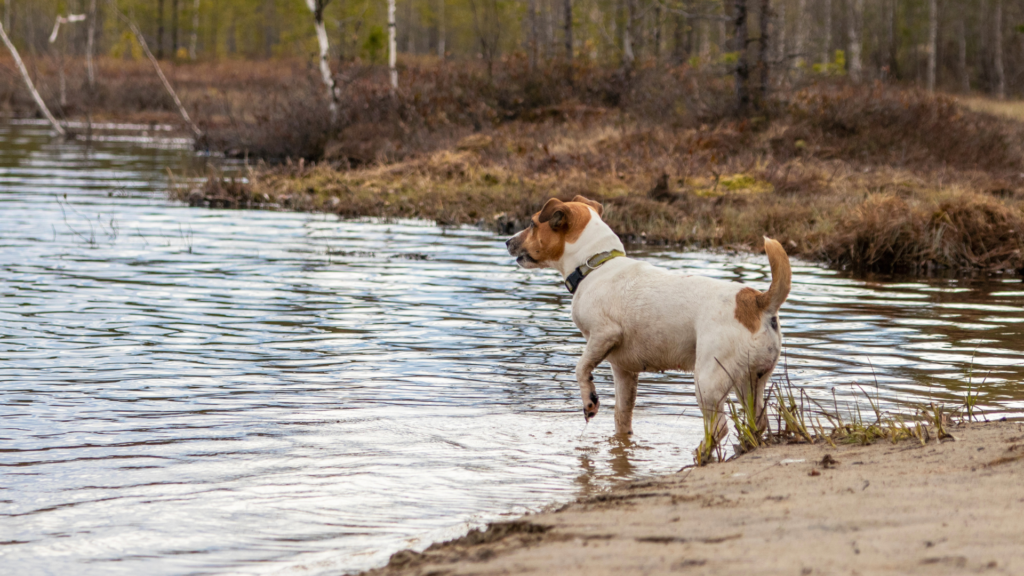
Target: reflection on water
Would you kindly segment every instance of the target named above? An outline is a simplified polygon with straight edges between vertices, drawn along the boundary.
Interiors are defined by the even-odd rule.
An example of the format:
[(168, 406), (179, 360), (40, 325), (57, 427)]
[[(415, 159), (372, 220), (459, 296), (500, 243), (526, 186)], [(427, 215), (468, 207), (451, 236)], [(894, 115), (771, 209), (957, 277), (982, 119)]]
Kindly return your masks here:
[[(18, 574), (336, 573), (380, 564), (392, 551), (459, 534), (467, 525), (535, 508), (620, 479), (673, 471), (688, 463), (702, 432), (690, 377), (672, 372), (642, 379), (631, 445), (614, 442), (611, 405), (585, 428), (572, 372), (583, 342), (569, 319), (570, 300), (553, 274), (516, 270), (498, 237), (476, 229), (442, 230), (424, 223), (345, 222), (321, 215), (193, 209), (163, 200), (163, 167), (189, 162), (188, 153), (158, 140), (146, 148), (107, 141), (90, 148), (50, 141), (43, 128), (9, 125), (0, 131), (0, 563)], [(783, 312), (789, 378), (817, 397), (851, 402), (863, 397), (855, 383), (872, 387), (888, 407), (931, 398), (955, 403), (965, 394), (969, 370), (989, 418), (1022, 410), (1024, 291), (1017, 279), (978, 284), (952, 282), (868, 283), (808, 265), (796, 265), (794, 291)], [(652, 251), (638, 254), (661, 265), (765, 286), (767, 264), (758, 257)], [(597, 373), (599, 393), (611, 399), (610, 373), (604, 368)]]

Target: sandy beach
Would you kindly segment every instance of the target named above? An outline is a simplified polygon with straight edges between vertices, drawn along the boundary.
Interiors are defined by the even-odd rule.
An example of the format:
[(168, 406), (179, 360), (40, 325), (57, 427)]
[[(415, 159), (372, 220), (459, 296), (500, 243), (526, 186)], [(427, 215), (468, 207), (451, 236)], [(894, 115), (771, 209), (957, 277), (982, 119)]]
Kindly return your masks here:
[(917, 441), (860, 445), (799, 444), (771, 446), (716, 465), (685, 469), (673, 475), (625, 484), (605, 493), (589, 496), (556, 510), (526, 516), (517, 521), (497, 524), (450, 542), (435, 544), (422, 553), (398, 551), (386, 567), (368, 572), (366, 576), (473, 574), (650, 574), (673, 573), (716, 574), (1024, 574), (1024, 422), (999, 422), (965, 425), (950, 429), (954, 439), (922, 445)]

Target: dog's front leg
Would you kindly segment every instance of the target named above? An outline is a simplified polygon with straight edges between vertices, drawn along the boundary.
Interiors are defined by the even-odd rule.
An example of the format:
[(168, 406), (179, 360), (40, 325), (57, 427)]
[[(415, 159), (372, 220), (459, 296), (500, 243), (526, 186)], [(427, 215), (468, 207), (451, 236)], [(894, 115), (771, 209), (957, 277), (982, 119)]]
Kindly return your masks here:
[(612, 367), (615, 386), (615, 417), (616, 433), (620, 435), (632, 435), (632, 416), (636, 401), (639, 373), (626, 371), (613, 364)]
[(593, 371), (607, 355), (618, 342), (616, 335), (612, 334), (592, 334), (580, 359), (577, 364), (575, 374), (580, 390), (584, 414), (587, 421), (597, 414), (599, 406), (599, 401), (593, 379)]

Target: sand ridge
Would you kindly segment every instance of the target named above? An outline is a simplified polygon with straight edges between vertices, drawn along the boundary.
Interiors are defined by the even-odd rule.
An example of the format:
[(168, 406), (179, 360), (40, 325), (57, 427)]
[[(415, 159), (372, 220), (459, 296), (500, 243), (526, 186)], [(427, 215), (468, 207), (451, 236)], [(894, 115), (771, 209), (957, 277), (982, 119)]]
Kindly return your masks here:
[(520, 574), (599, 575), (691, 573), (696, 574), (1022, 574), (1024, 567), (1024, 422), (969, 424), (951, 429), (956, 441), (883, 443), (866, 446), (810, 444), (770, 446), (723, 463), (623, 485), (608, 492), (586, 497), (559, 510), (528, 515), (516, 521), (496, 524), (447, 543), (435, 544), (422, 553), (403, 551), (395, 554), (387, 567), (367, 572), (365, 576), (473, 574)]

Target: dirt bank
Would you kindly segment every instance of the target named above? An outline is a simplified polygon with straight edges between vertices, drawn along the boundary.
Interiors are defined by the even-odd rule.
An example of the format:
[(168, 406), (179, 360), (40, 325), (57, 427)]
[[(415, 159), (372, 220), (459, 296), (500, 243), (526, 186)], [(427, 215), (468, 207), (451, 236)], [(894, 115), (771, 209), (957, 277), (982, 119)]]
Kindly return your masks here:
[(367, 572), (365, 576), (447, 574), (649, 574), (672, 573), (727, 574), (959, 574), (971, 572), (1014, 574), (1024, 573), (1024, 488), (1024, 424), (1011, 422), (966, 425), (951, 430), (956, 440), (939, 443), (878, 443), (870, 446), (782, 445), (762, 449), (721, 464), (683, 470), (677, 474), (624, 485), (608, 493), (592, 496), (553, 512), (529, 515), (514, 523), (498, 524), (448, 543), (434, 545), (422, 554), (406, 551), (395, 554), (386, 568)]
[(332, 212), (344, 217), (423, 218), (445, 225), (478, 224), (507, 234), (523, 226), (547, 198), (582, 194), (606, 204), (605, 219), (626, 242), (759, 250), (764, 234), (782, 241), (790, 254), (864, 272), (929, 274), (934, 272), (1003, 273), (1024, 270), (1024, 177), (1021, 144), (1024, 125), (967, 110), (952, 99), (887, 88), (820, 84), (807, 87), (779, 104), (774, 117), (674, 125), (612, 112), (544, 121), (508, 121), (456, 139), (433, 138), (434, 149), (392, 160), (380, 150), (352, 151), (357, 139), (330, 147), (320, 162), (292, 161), (283, 166), (256, 165), (242, 179), (224, 180), (215, 175), (202, 187), (187, 179), (171, 195), (196, 206), (282, 209)]

